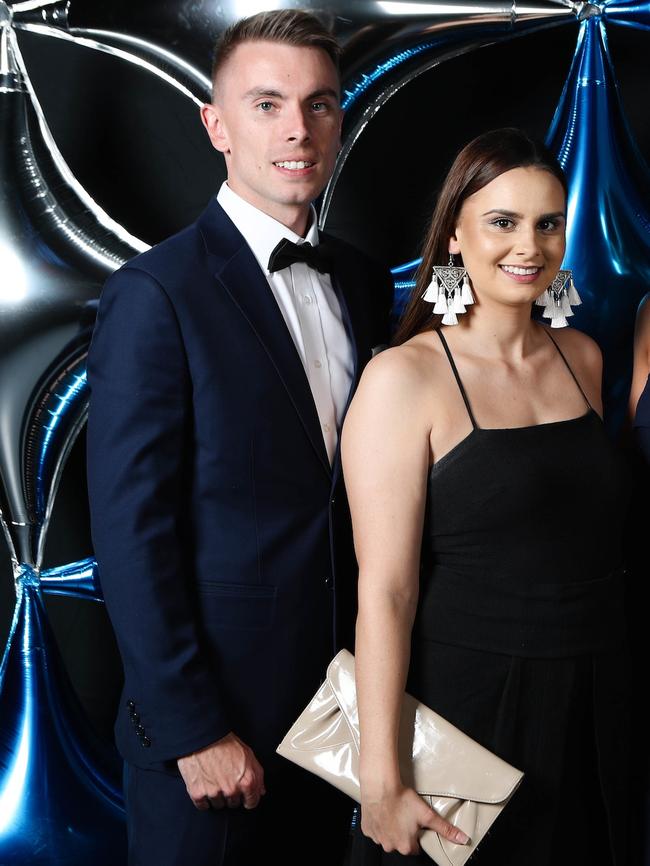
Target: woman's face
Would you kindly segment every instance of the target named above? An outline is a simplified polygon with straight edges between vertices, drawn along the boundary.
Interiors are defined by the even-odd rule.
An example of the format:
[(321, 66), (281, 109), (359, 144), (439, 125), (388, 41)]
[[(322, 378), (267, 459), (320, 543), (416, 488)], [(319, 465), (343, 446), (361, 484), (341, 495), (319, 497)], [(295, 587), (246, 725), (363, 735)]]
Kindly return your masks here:
[(450, 239), (449, 252), (461, 254), (479, 301), (493, 300), (508, 304), (530, 303), (548, 287), (560, 268), (565, 250), (565, 195), (562, 185), (550, 172), (534, 167), (519, 167), (503, 173), (463, 202), (454, 237)]

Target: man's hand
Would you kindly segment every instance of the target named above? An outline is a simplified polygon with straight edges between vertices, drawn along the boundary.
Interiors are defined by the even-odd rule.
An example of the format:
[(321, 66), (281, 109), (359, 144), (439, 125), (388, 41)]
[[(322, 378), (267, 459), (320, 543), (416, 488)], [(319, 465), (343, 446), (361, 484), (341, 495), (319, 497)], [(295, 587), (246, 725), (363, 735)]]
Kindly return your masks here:
[(198, 810), (228, 807), (233, 809), (242, 805), (247, 809), (255, 808), (265, 793), (263, 769), (250, 748), (231, 732), (221, 739), (205, 748), (178, 759), (177, 764), (186, 786), (189, 795)]

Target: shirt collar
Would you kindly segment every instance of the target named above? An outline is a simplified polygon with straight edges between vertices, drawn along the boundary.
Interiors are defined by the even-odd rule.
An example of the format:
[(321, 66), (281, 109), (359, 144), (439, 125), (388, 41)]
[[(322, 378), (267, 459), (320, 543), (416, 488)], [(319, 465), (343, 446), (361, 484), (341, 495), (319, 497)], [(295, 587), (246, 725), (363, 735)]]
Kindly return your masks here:
[(225, 180), (217, 196), (218, 202), (243, 236), (263, 271), (268, 274), (268, 263), (270, 254), (280, 241), (284, 238), (298, 244), (306, 241), (315, 246), (319, 243), (316, 212), (312, 204), (310, 208), (310, 219), (309, 228), (304, 238), (300, 236), (284, 225), (246, 201), (229, 187)]

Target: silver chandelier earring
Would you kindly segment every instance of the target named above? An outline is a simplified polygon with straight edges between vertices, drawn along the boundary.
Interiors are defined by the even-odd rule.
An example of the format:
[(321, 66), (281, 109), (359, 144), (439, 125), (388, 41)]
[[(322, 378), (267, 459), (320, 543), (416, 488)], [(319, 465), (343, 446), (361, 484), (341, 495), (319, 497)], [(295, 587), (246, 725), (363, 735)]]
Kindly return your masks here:
[(457, 315), (466, 312), (466, 306), (475, 303), (471, 290), (467, 270), (463, 267), (454, 266), (454, 256), (450, 253), (448, 266), (432, 266), (432, 279), (422, 296), (423, 300), (434, 304), (433, 313), (443, 315), (442, 324), (447, 325), (458, 325)]
[(561, 269), (549, 287), (536, 299), (535, 304), (544, 307), (543, 317), (550, 319), (550, 327), (554, 328), (567, 327), (567, 317), (574, 315), (571, 305), (576, 306), (582, 303), (573, 281), (572, 271), (568, 269)]

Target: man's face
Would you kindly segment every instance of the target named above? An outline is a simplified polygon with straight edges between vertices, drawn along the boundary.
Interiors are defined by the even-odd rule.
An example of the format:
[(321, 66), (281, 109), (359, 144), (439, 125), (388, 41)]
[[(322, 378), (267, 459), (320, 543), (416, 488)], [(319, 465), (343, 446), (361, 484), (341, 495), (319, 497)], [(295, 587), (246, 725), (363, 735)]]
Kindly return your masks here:
[(214, 147), (225, 155), (228, 173), (228, 185), (242, 198), (300, 233), (304, 231), (309, 205), (323, 189), (331, 176), (339, 148), (342, 112), (339, 106), (339, 85), (337, 71), (327, 53), (320, 48), (302, 47), (266, 41), (240, 43), (219, 73), (216, 82), (214, 103), (203, 107), (202, 118)]

